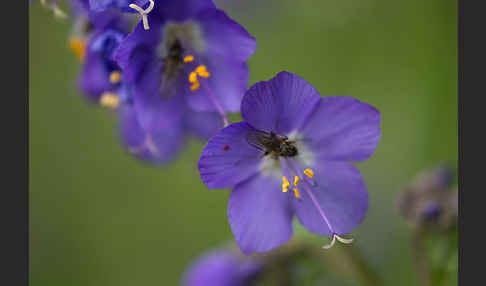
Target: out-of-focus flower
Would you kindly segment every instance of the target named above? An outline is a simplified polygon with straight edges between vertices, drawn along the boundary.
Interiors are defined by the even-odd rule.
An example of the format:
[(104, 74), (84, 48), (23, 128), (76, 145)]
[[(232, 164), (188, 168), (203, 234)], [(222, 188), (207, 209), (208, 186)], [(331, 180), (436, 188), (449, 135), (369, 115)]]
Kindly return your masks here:
[(123, 40), (115, 55), (116, 60), (122, 68), (126, 80), (134, 85), (136, 106), (144, 106), (145, 111), (154, 115), (170, 109), (176, 118), (181, 117), (188, 104), (193, 110), (204, 111), (217, 111), (226, 122), (225, 112), (235, 112), (239, 110), (242, 96), (247, 87), (248, 77), (247, 59), (252, 55), (256, 47), (256, 41), (245, 29), (231, 19), (222, 11), (215, 8), (211, 0), (162, 0), (157, 2), (148, 17), (151, 29), (145, 30), (141, 22), (128, 37)]
[(156, 117), (150, 117), (141, 110), (137, 110), (133, 96), (133, 89), (129, 84), (123, 86), (116, 95), (119, 99), (120, 105), (118, 108), (120, 119), (119, 125), (121, 138), (123, 143), (131, 154), (144, 161), (160, 165), (165, 164), (176, 158), (185, 145), (190, 136), (195, 136), (198, 138), (206, 139), (217, 132), (223, 125), (217, 113), (213, 112), (199, 112), (186, 108), (182, 114), (177, 111), (178, 120), (174, 120), (174, 114), (167, 108), (167, 112), (160, 114)]
[(210, 189), (223, 188), (232, 188), (228, 206), (228, 218), (237, 243), (244, 254), (269, 251), (287, 242), (292, 236), (292, 220), (294, 213), (302, 225), (310, 231), (318, 234), (332, 237), (332, 242), (324, 248), (332, 246), (336, 239), (345, 243), (351, 242), (337, 235), (350, 233), (363, 219), (368, 207), (368, 194), (359, 170), (349, 163), (366, 160), (373, 154), (381, 136), (379, 111), (370, 105), (349, 97), (331, 97), (321, 98), (316, 90), (299, 76), (284, 71), (269, 81), (257, 83), (247, 91), (242, 102), (241, 112), (244, 121), (230, 125), (211, 138), (201, 154), (199, 165), (201, 178)]
[(457, 211), (458, 195), (457, 186), (452, 186), (453, 172), (448, 166), (442, 166), (436, 169), (424, 171), (418, 174), (416, 178), (406, 187), (401, 191), (398, 203), (400, 213), (404, 216), (408, 223), (414, 227), (425, 229), (448, 229), (457, 223)]
[[(128, 33), (130, 25), (120, 14), (113, 11), (106, 11), (98, 13), (90, 13), (89, 17), (94, 20), (89, 20), (92, 24), (94, 28), (90, 33), (85, 36), (72, 36), (70, 39), (70, 46), (82, 61), (82, 69), (79, 81), (79, 87), (89, 98), (98, 102), (104, 93), (112, 93), (117, 91), (120, 87), (122, 80), (122, 74), (121, 69), (113, 59), (113, 52), (118, 46), (121, 41)], [(79, 47), (75, 44), (79, 41)]]
[(255, 257), (245, 257), (234, 251), (222, 249), (220, 250), (214, 250), (202, 256), (189, 267), (183, 279), (183, 286), (249, 286), (258, 275), (262, 268), (263, 264)]

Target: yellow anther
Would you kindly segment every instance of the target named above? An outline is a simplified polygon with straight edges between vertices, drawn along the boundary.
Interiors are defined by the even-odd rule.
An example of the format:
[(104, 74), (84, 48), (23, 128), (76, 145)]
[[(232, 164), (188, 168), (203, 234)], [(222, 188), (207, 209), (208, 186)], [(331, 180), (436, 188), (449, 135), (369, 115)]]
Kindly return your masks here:
[(299, 182), (300, 178), (297, 176), (295, 176), (294, 181), (294, 186), (297, 186)]
[(198, 81), (197, 81), (193, 83), (190, 88), (191, 91), (195, 91), (199, 89), (200, 85)]
[(314, 172), (310, 169), (305, 169), (304, 172), (305, 176), (306, 175), (310, 178), (312, 178), (314, 176)]
[(199, 65), (195, 70), (190, 73), (188, 77), (188, 81), (193, 84), (189, 87), (191, 91), (195, 91), (199, 89), (200, 85), (199, 81), (198, 80), (198, 76), (202, 77), (203, 78), (208, 78), (210, 75), (206, 68), (207, 67), (203, 65)]
[(282, 187), (282, 192), (287, 192), (288, 190), (288, 186), (290, 186), (290, 184), (286, 177), (284, 175), (282, 178), (283, 182)]
[(117, 94), (112, 92), (104, 92), (101, 96), (100, 100), (100, 104), (101, 106), (110, 108), (114, 109), (118, 107), (119, 105), (119, 98)]
[(84, 39), (80, 37), (71, 37), (69, 40), (69, 47), (75, 55), (80, 61), (83, 61), (85, 57), (86, 47), (86, 43)]
[(183, 61), (185, 62), (183, 63), (186, 63), (194, 61), (194, 56), (190, 55), (189, 55), (185, 57), (184, 57)]
[(297, 188), (293, 188), (294, 194), (297, 199), (301, 198), (300, 197), (300, 194)]
[(109, 79), (110, 83), (115, 84), (119, 83), (121, 80), (122, 75), (121, 74), (119, 71), (113, 71), (110, 75)]
[(188, 77), (188, 81), (191, 83), (195, 83), (198, 82), (197, 77), (197, 76), (196, 72), (191, 72)]
[(204, 78), (208, 78), (210, 75), (208, 71), (207, 70), (206, 66), (202, 65), (198, 65), (200, 66), (196, 67), (195, 71), (197, 74), (198, 75)]

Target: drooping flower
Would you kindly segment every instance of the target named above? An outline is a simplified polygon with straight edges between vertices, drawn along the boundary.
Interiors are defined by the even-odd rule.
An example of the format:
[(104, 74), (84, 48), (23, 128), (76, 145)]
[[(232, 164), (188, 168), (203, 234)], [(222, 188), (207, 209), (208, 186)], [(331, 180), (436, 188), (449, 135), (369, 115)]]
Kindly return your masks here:
[(182, 285), (187, 286), (246, 286), (253, 285), (251, 283), (258, 275), (263, 265), (257, 258), (251, 257), (253, 258), (243, 257), (234, 251), (223, 249), (218, 250), (214, 250), (205, 254), (190, 266), (184, 276)]
[(80, 88), (87, 98), (96, 103), (116, 111), (119, 117), (119, 131), (123, 144), (131, 154), (145, 161), (157, 164), (164, 164), (177, 157), (180, 151), (189, 137), (194, 136), (206, 139), (219, 130), (223, 124), (217, 113), (193, 111), (184, 104), (177, 102), (173, 106), (168, 105), (164, 109), (157, 112), (146, 112), (144, 106), (136, 105), (137, 100), (134, 95), (133, 86), (127, 82), (121, 69), (113, 58), (114, 52), (122, 40), (129, 33), (130, 25), (124, 14), (116, 10), (111, 9), (101, 12), (94, 12), (80, 13), (76, 27), (70, 42), (73, 43), (73, 39), (79, 39), (82, 63), (81, 73), (78, 82)]
[(457, 186), (452, 185), (454, 173), (450, 167), (444, 165), (434, 169), (424, 171), (418, 174), (414, 180), (406, 187), (401, 190), (398, 202), (399, 211), (406, 220), (412, 226), (424, 230), (447, 230), (454, 226), (457, 222), (458, 208), (458, 195)]
[(116, 60), (122, 68), (126, 80), (134, 85), (137, 108), (142, 108), (151, 113), (159, 113), (170, 107), (172, 113), (178, 110), (182, 113), (186, 105), (197, 111), (217, 111), (226, 122), (225, 112), (238, 112), (242, 96), (247, 87), (248, 77), (247, 59), (252, 55), (256, 47), (255, 39), (242, 27), (231, 19), (222, 11), (215, 8), (212, 1), (206, 0), (162, 0), (156, 2), (155, 6), (148, 16), (149, 30), (144, 29), (143, 23), (139, 23), (132, 33), (122, 42), (115, 55)]
[(89, 32), (82, 36), (79, 35), (70, 37), (70, 46), (82, 62), (82, 68), (79, 80), (78, 85), (81, 90), (89, 99), (103, 103), (103, 95), (107, 98), (112, 94), (117, 92), (121, 85), (122, 81), (122, 73), (120, 68), (113, 58), (113, 52), (119, 45), (122, 40), (129, 32), (130, 24), (121, 14), (114, 11), (105, 11), (98, 13), (90, 12), (88, 20), (80, 19), (88, 22), (86, 23), (92, 27)]
[(366, 160), (373, 154), (381, 135), (379, 112), (373, 107), (350, 97), (321, 97), (311, 85), (298, 76), (287, 72), (281, 72), (271, 80), (257, 83), (248, 90), (242, 101), (241, 111), (244, 121), (230, 125), (211, 138), (202, 152), (199, 162), (200, 177), (210, 189), (223, 188), (232, 188), (228, 206), (228, 219), (236, 241), (243, 253), (266, 252), (287, 242), (293, 236), (292, 219), (295, 214), (300, 223), (311, 232), (332, 237), (332, 241), (326, 248), (332, 246), (336, 239), (344, 243), (351, 242), (338, 235), (349, 234), (363, 219), (368, 207), (368, 197), (366, 188), (359, 171), (349, 163)]

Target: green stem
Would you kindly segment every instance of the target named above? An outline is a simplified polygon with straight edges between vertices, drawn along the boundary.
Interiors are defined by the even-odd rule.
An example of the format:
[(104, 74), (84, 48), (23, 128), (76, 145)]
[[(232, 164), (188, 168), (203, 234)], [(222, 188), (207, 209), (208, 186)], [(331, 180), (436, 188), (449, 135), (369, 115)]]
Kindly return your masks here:
[(423, 232), (419, 230), (415, 230), (413, 233), (412, 242), (411, 241), (414, 262), (415, 272), (416, 270), (417, 279), (421, 286), (431, 286), (431, 270), (430, 263), (429, 259), (427, 255), (427, 250), (425, 246), (425, 236)]
[(368, 263), (357, 246), (353, 244), (351, 245), (341, 245), (338, 243), (330, 249), (325, 250), (316, 245), (305, 240), (294, 240), (285, 246), (269, 254), (264, 256), (265, 264), (270, 265), (279, 265), (281, 275), (287, 278), (290, 271), (286, 270), (282, 265), (286, 265), (286, 261), (297, 255), (307, 255), (321, 262), (327, 271), (331, 271), (344, 277), (351, 277), (356, 280), (361, 282), (362, 285), (377, 286), (384, 285), (380, 277)]

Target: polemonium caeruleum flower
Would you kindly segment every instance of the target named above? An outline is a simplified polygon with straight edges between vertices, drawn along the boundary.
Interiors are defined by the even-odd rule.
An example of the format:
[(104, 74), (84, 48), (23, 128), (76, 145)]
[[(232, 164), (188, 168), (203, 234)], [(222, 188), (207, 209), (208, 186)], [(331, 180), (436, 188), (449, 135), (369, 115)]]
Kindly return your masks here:
[(298, 76), (287, 72), (281, 72), (270, 81), (257, 83), (248, 90), (242, 101), (241, 111), (244, 121), (230, 125), (211, 138), (202, 152), (199, 162), (200, 177), (210, 189), (223, 188), (232, 188), (228, 206), (228, 217), (236, 242), (245, 254), (268, 251), (287, 242), (293, 236), (292, 219), (295, 214), (301, 224), (310, 231), (321, 235), (332, 236), (332, 241), (326, 248), (332, 246), (336, 239), (342, 242), (351, 242), (337, 235), (349, 234), (363, 219), (368, 207), (368, 197), (366, 188), (359, 171), (349, 163), (366, 160), (373, 154), (381, 135), (379, 111), (373, 107), (350, 97), (321, 97), (311, 85)]
[(248, 77), (247, 59), (252, 55), (256, 47), (256, 41), (246, 30), (220, 10), (216, 9), (211, 0), (159, 0), (147, 18), (151, 28), (145, 31), (143, 23), (139, 24), (129, 36), (123, 40), (115, 56), (118, 63), (122, 68), (127, 81), (134, 85), (135, 93), (135, 107), (149, 113), (171, 113), (176, 119), (180, 117), (188, 104), (193, 110), (206, 111), (218, 111), (227, 124), (225, 112), (235, 112), (239, 110), (242, 96), (247, 87)]
[(204, 255), (191, 265), (186, 273), (185, 273), (182, 284), (185, 286), (243, 286), (253, 285), (251, 283), (258, 275), (262, 268), (263, 264), (259, 262), (257, 258), (253, 258), (243, 257), (235, 252), (221, 249), (212, 251)]
[(157, 164), (167, 163), (176, 157), (188, 138), (193, 135), (206, 139), (223, 126), (222, 122), (217, 113), (193, 111), (184, 105), (182, 111), (178, 109), (176, 113), (177, 117), (167, 108), (167, 112), (149, 113), (143, 108), (135, 108), (136, 97), (134, 97), (133, 86), (124, 80), (124, 76), (121, 70), (113, 58), (114, 51), (129, 31), (129, 24), (123, 14), (115, 10), (107, 10), (102, 12), (96, 12), (80, 13), (79, 18), (83, 25), (90, 24), (91, 28), (86, 31), (83, 37), (79, 36), (86, 45), (85, 51), (82, 55), (83, 62), (81, 75), (79, 79), (79, 87), (87, 97), (93, 101), (117, 111), (119, 115), (120, 134), (124, 145), (133, 154), (140, 159)]
[(122, 77), (121, 69), (113, 59), (113, 52), (118, 46), (121, 41), (129, 32), (130, 24), (121, 14), (114, 11), (106, 11), (98, 13), (89, 12), (90, 23), (93, 27), (91, 32), (82, 39), (82, 43), (86, 43), (86, 47), (82, 49), (80, 56), (82, 60), (82, 69), (78, 84), (81, 91), (94, 101), (103, 103), (103, 98), (106, 98), (117, 92), (121, 85)]

